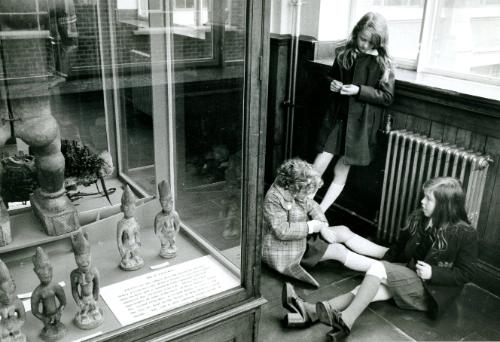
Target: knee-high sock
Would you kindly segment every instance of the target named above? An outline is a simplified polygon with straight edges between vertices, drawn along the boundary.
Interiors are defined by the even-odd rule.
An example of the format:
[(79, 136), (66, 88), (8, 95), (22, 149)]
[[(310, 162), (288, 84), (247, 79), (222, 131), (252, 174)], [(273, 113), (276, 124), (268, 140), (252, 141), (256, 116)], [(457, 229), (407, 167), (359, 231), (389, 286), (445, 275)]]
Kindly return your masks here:
[(374, 299), (378, 291), (380, 285), (381, 279), (373, 275), (367, 274), (364, 279), (357, 293), (351, 303), (342, 313), (342, 318), (345, 323), (351, 328), (356, 320), (366, 308)]
[(370, 268), (373, 263), (377, 261), (368, 257), (347, 250), (344, 265), (345, 266), (350, 269), (353, 270), (362, 272), (366, 272)]
[(345, 241), (345, 245), (357, 253), (376, 258), (380, 259), (384, 256), (388, 249), (388, 248), (379, 245), (367, 239), (362, 237), (357, 234), (353, 233), (352, 237)]
[(321, 208), (323, 212), (326, 212), (328, 208), (332, 205), (341, 193), (343, 191), (345, 184), (343, 184), (331, 183), (320, 205), (320, 209)]
[(346, 309), (351, 303), (355, 295), (351, 292), (346, 293), (333, 298), (327, 301), (331, 308), (332, 308), (338, 311), (342, 311)]

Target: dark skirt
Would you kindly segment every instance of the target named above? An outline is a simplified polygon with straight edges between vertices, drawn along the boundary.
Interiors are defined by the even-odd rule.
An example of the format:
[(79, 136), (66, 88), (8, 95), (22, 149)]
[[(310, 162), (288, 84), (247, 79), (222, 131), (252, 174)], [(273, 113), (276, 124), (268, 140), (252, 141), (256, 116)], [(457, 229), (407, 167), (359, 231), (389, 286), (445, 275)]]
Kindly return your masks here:
[(430, 298), (423, 285), (423, 281), (417, 276), (416, 272), (401, 264), (397, 264), (383, 261), (384, 266), (386, 271), (389, 290), (397, 306), (403, 309), (417, 310), (422, 311), (428, 311)]
[(303, 257), (301, 261), (301, 265), (306, 268), (311, 268), (315, 266), (321, 259), (325, 253), (329, 243), (322, 239), (319, 232), (308, 237), (307, 243), (306, 250)]
[(334, 120), (332, 129), (327, 138), (324, 146), (322, 151), (328, 152), (334, 155), (345, 155), (346, 127), (346, 120)]

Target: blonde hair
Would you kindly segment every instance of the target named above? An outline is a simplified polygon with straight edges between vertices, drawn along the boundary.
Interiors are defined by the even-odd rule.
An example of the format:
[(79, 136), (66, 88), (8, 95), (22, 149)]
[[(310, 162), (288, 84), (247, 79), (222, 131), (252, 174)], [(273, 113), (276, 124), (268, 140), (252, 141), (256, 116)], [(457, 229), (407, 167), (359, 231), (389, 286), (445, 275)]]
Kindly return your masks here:
[(321, 187), (323, 184), (321, 177), (317, 171), (313, 169), (312, 164), (297, 158), (294, 159), (286, 160), (278, 169), (275, 183), (279, 186), (289, 191), (293, 194), (299, 193), (299, 192), (304, 190), (308, 193), (312, 193)]

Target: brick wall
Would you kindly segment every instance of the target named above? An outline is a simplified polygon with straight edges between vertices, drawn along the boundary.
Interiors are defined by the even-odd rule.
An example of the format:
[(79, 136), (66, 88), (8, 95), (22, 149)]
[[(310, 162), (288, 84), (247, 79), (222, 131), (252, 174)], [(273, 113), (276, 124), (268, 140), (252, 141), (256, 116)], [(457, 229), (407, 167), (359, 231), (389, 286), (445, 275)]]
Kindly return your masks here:
[[(111, 45), (108, 19), (110, 14), (116, 16), (118, 12), (108, 13), (108, 3), (104, 1), (100, 2), (100, 16), (102, 21), (101, 50), (99, 44), (98, 19), (97, 5), (85, 0), (75, 0), (75, 7), (77, 18), (78, 40), (78, 49), (70, 58), (72, 72), (79, 72), (90, 70), (98, 72), (101, 61), (101, 51), (105, 53), (104, 59), (106, 64), (111, 63), (110, 52)], [(53, 56), (49, 39), (24, 39), (4, 41), (5, 63), (11, 78), (39, 76), (55, 70)], [(112, 19), (116, 22), (114, 26), (115, 44), (115, 57), (118, 64), (131, 62), (130, 56), (131, 50), (138, 50), (150, 54), (150, 36), (133, 34), (137, 26), (119, 21), (125, 19), (136, 19), (136, 11), (120, 11), (120, 20)], [(244, 58), (245, 36), (244, 27), (245, 19), (243, 1), (232, 1), (231, 29), (224, 34), (224, 60), (238, 60)], [(197, 59), (212, 56), (212, 32), (207, 32), (205, 39), (200, 39), (178, 35), (174, 35), (174, 59)], [(113, 1), (112, 8), (116, 8), (116, 0), (108, 0)]]

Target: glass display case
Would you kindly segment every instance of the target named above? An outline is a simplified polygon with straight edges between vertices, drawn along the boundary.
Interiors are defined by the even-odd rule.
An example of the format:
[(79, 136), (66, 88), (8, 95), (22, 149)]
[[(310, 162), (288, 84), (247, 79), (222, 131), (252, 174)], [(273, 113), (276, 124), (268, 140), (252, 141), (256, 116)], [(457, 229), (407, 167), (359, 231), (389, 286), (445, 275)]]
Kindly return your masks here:
[(267, 59), (269, 1), (243, 0), (2, 0), (0, 4), (0, 308), (0, 341), (75, 341), (92, 340), (147, 341), (256, 340), (260, 307), (265, 301), (259, 294), (261, 201), (263, 196), (264, 142), (267, 85), (263, 76)]

